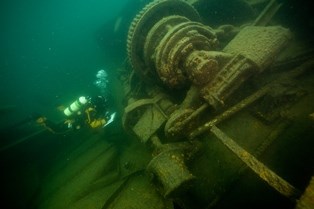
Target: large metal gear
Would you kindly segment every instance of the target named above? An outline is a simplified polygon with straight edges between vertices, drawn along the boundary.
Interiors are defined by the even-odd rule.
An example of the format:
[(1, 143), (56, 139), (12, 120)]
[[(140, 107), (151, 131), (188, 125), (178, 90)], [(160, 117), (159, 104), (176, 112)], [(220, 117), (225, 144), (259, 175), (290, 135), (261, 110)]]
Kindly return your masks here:
[[(136, 16), (133, 20), (130, 27), (128, 32), (127, 43), (127, 51), (129, 60), (135, 72), (142, 77), (145, 81), (156, 81), (156, 71), (152, 69), (155, 67), (151, 65), (147, 65), (147, 60), (145, 63), (144, 49), (145, 41), (148, 37), (148, 33), (156, 23), (165, 17), (172, 16), (183, 16), (187, 19), (191, 21), (200, 21), (200, 17), (198, 13), (191, 5), (184, 1), (180, 0), (157, 0), (150, 3), (143, 8)], [(158, 37), (153, 37), (158, 39), (160, 39), (164, 36), (162, 34)], [(155, 41), (156, 44), (160, 41)]]

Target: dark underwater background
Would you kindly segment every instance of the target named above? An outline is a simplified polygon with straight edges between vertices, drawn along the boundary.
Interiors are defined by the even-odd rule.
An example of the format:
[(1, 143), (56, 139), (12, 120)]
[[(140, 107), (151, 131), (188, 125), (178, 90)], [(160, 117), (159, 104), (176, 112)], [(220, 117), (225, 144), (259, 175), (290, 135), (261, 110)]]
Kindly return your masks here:
[(72, 136), (55, 136), (49, 132), (42, 135), (43, 128), (36, 124), (35, 117), (42, 115), (57, 123), (64, 118), (63, 112), (58, 110), (58, 106), (66, 106), (70, 104), (80, 96), (92, 96), (100, 93), (94, 83), (98, 71), (103, 68), (109, 75), (110, 81), (116, 80), (115, 70), (125, 65), (126, 55), (126, 38), (129, 25), (134, 16), (148, 1), (134, 0), (1, 0), (0, 4), (0, 92), (1, 96), (0, 113), (0, 186), (0, 208), (35, 208), (32, 204), (36, 204), (43, 178), (51, 168), (52, 163), (60, 153), (68, 154), (79, 144), (86, 141), (87, 136), (78, 132)]
[(120, 0), (92, 0), (88, 1), (80, 0), (50, 0), (46, 1), (36, 0), (2, 0), (0, 4), (0, 22), (1, 28), (0, 53), (1, 110), (2, 114), (0, 122), (2, 128), (9, 127), (34, 114), (42, 114), (76, 98), (84, 94), (97, 93), (93, 84), (97, 70), (104, 69), (110, 73), (115, 67), (122, 65), (125, 58), (125, 49), (126, 35), (129, 23), (142, 4), (138, 1)]

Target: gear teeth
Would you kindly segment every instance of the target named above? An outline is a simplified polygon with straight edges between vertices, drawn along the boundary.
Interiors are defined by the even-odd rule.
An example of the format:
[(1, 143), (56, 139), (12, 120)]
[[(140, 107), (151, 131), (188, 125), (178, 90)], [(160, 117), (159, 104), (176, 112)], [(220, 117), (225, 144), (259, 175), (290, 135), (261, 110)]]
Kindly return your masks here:
[[(169, 5), (171, 6), (172, 10), (169, 10), (171, 14), (173, 9), (175, 13), (178, 12), (182, 15), (186, 15), (192, 19), (198, 21), (200, 18), (198, 12), (190, 5), (186, 1), (180, 0), (154, 0), (146, 5), (143, 9), (139, 11), (132, 21), (129, 28), (126, 42), (127, 54), (129, 62), (134, 70), (141, 72), (142, 69), (135, 69), (142, 65), (142, 63), (138, 63), (141, 58), (137, 56), (140, 56), (134, 50), (139, 44), (138, 39), (136, 39), (138, 35), (148, 35), (146, 34), (137, 34), (141, 32), (141, 31), (143, 24), (149, 23), (149, 21), (154, 21), (153, 15), (157, 15), (157, 17), (161, 16), (160, 12)], [(166, 12), (165, 15), (171, 15)], [(148, 25), (145, 25), (146, 30)], [(178, 11), (176, 8), (177, 5)], [(175, 4), (178, 3), (178, 5)]]
[(132, 62), (132, 49), (132, 41), (134, 34), (135, 29), (138, 24), (140, 21), (142, 17), (149, 9), (155, 5), (160, 2), (159, 0), (158, 1), (154, 1), (146, 5), (135, 17), (131, 23), (129, 28), (127, 40), (127, 50), (128, 58), (131, 64), (132, 68), (134, 68), (134, 66)]

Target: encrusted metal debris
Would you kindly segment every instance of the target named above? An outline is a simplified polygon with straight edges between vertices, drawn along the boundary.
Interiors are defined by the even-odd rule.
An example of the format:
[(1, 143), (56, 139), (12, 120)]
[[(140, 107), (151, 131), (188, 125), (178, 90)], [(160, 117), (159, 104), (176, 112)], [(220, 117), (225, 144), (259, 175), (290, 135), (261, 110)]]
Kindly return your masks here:
[[(271, 0), (255, 21), (243, 27), (237, 27), (230, 25), (223, 25), (216, 28), (202, 24), (198, 13), (192, 6), (185, 1), (177, 0), (157, 0), (147, 5), (134, 19), (129, 29), (127, 42), (128, 58), (137, 76), (147, 84), (146, 90), (154, 93), (147, 94), (147, 98), (132, 98), (136, 100), (125, 108), (124, 126), (138, 137), (140, 141), (153, 147), (153, 153), (157, 153), (147, 168), (163, 187), (162, 192), (165, 197), (177, 197), (184, 191), (187, 184), (191, 185), (195, 177), (186, 164), (184, 156), (189, 155), (190, 149), (182, 148), (178, 144), (187, 142), (198, 141), (206, 131), (210, 131), (222, 141), (225, 146), (229, 149), (260, 177), (281, 194), (295, 200), (300, 194), (299, 190), (285, 180), (256, 159), (254, 155), (240, 146), (216, 126), (264, 98), (288, 80), (292, 80), (314, 66), (311, 60), (297, 68), (280, 74), (280, 79), (266, 82), (253, 91), (246, 94), (238, 90), (252, 78), (262, 74), (266, 78), (269, 69), (292, 38), (290, 30), (281, 26), (266, 26), (281, 6), (275, 1)], [(263, 150), (274, 140), (271, 136), (267, 139), (255, 150)], [(227, 38), (231, 39), (222, 47), (220, 43), (220, 39), (225, 42)], [(299, 99), (304, 94), (297, 94), (295, 98)], [(186, 94), (174, 95), (184, 90)], [(246, 95), (240, 99), (235, 94)], [(286, 122), (285, 125), (276, 127), (288, 127)]]

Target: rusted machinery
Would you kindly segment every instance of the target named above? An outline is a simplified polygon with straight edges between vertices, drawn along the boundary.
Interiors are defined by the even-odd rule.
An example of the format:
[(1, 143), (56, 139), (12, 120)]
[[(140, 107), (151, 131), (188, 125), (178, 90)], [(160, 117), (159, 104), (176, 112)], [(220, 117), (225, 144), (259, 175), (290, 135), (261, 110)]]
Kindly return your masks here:
[[(164, 196), (176, 198), (193, 186), (193, 182), (196, 178), (186, 165), (198, 154), (200, 147), (197, 138), (206, 131), (210, 131), (229, 149), (262, 179), (284, 196), (294, 199), (300, 195), (300, 191), (268, 168), (219, 129), (216, 125), (263, 97), (273, 89), (277, 82), (294, 78), (313, 66), (313, 62), (307, 63), (303, 66), (287, 73), (281, 78), (275, 82), (271, 82), (237, 99), (235, 93), (250, 77), (263, 74), (272, 64), (291, 38), (291, 34), (289, 30), (280, 26), (265, 26), (280, 6), (273, 0), (253, 24), (249, 24), (240, 28), (228, 25), (221, 26), (215, 29), (201, 23), (198, 13), (193, 7), (184, 1), (178, 0), (157, 0), (147, 5), (134, 19), (129, 30), (127, 43), (128, 57), (136, 75), (144, 82), (142, 95), (147, 97), (133, 97), (126, 108), (123, 122), (126, 129), (132, 132), (144, 143), (152, 147), (153, 159), (148, 166), (148, 170), (161, 186)], [(219, 40), (228, 36), (234, 37), (224, 46), (219, 46)], [(135, 94), (136, 88), (131, 87), (131, 91)], [(186, 96), (181, 94), (187, 90)]]
[[(253, 74), (260, 73), (271, 64), (274, 59), (290, 38), (290, 34), (288, 30), (278, 26), (269, 27), (251, 26), (246, 27), (221, 51), (215, 51), (218, 42), (217, 35), (223, 36), (228, 27), (222, 27), (217, 31), (196, 21), (200, 21), (197, 12), (189, 5), (182, 1), (157, 1), (149, 5), (136, 17), (131, 26), (128, 39), (128, 54), (134, 70), (147, 81), (155, 81), (159, 78), (160, 81), (168, 87), (177, 89), (190, 84), (197, 87), (201, 96), (206, 100), (208, 104), (215, 108), (219, 108), (224, 102), (247, 78)], [(185, 110), (180, 117), (187, 117), (188, 113)], [(168, 131), (174, 124), (167, 125)], [(176, 135), (172, 131), (171, 135)], [(170, 15), (167, 11), (171, 11)]]

